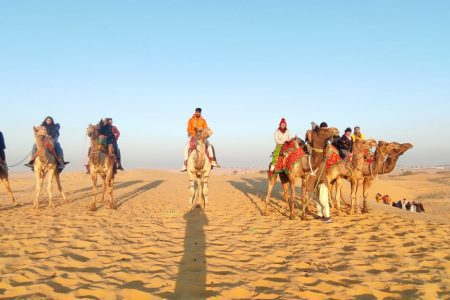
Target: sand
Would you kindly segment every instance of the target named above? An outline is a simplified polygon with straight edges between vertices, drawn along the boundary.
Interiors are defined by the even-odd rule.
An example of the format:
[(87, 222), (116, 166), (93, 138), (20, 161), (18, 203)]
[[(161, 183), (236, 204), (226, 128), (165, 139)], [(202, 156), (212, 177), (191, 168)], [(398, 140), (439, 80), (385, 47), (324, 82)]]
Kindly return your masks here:
[(55, 198), (56, 208), (48, 209), (45, 190), (41, 198), (43, 207), (35, 211), (31, 207), (34, 191), (33, 174), (12, 174), (11, 184), (19, 205), (13, 207), (4, 191), (0, 192), (0, 298), (69, 299), (253, 299), (450, 299), (450, 225), (447, 218), (450, 211), (448, 195), (450, 190), (449, 173), (420, 174), (409, 176), (382, 177), (376, 181), (372, 193), (389, 194), (395, 199), (420, 197), (425, 206), (427, 214), (415, 214), (371, 202), (371, 214), (333, 217), (333, 224), (324, 224), (319, 221), (288, 220), (287, 206), (281, 199), (279, 185), (275, 190), (271, 203), (270, 215), (265, 217), (260, 214), (264, 206), (260, 196), (265, 194), (267, 182), (261, 173), (218, 175), (213, 173), (210, 183), (210, 203), (206, 212), (199, 208), (187, 215), (188, 184), (186, 174), (158, 171), (129, 171), (118, 175), (116, 183), (117, 212), (101, 204), (97, 212), (89, 212), (91, 185), (89, 176), (79, 173), (67, 173), (62, 176), (63, 185), (71, 202), (66, 205), (59, 196)]

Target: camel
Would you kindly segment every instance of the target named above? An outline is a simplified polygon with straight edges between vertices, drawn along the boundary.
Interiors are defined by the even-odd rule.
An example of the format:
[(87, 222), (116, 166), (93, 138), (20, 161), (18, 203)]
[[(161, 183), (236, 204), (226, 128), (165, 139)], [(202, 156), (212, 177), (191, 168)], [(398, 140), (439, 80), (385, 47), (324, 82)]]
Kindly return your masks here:
[(98, 125), (89, 125), (87, 129), (87, 134), (90, 138), (89, 161), (89, 173), (91, 177), (93, 185), (93, 196), (90, 208), (91, 212), (96, 210), (96, 203), (98, 191), (97, 183), (98, 175), (100, 175), (102, 179), (102, 203), (104, 201), (106, 190), (108, 188), (109, 200), (109, 208), (113, 209), (117, 209), (114, 200), (113, 192), (114, 186), (114, 179), (116, 172), (116, 157), (114, 153), (113, 145), (109, 145), (108, 149), (104, 144), (100, 143), (100, 134)]
[(387, 158), (378, 164), (371, 173), (368, 166), (364, 166), (363, 171), (364, 175), (363, 188), (364, 210), (368, 212), (367, 202), (369, 191), (377, 175), (387, 174), (392, 172), (395, 168), (398, 160), (405, 152), (413, 148), (413, 145), (409, 143), (405, 143), (401, 144), (396, 142), (388, 143), (387, 154)]
[(33, 205), (35, 209), (39, 208), (39, 198), (44, 180), (47, 174), (49, 175), (47, 191), (49, 196), (49, 207), (54, 207), (52, 191), (52, 183), (54, 179), (57, 183), (58, 189), (62, 197), (67, 203), (69, 202), (62, 188), (60, 178), (60, 171), (58, 168), (58, 163), (57, 156), (50, 138), (49, 138), (45, 127), (41, 126), (37, 127), (33, 127), (35, 135), (36, 145), (37, 149), (36, 158), (33, 163), (36, 180), (36, 188), (35, 199)]
[[(363, 170), (365, 156), (370, 150), (370, 148), (377, 145), (376, 141), (372, 139), (367, 140), (357, 139), (353, 146), (353, 149), (351, 161), (347, 159), (342, 160), (327, 170), (321, 180), (328, 185), (329, 194), (331, 197), (332, 182), (337, 179), (337, 190), (340, 192), (341, 178), (345, 178), (351, 182), (351, 207), (350, 214), (354, 214), (355, 209), (358, 214), (360, 212), (359, 205), (359, 194), (362, 189), (364, 177)], [(340, 212), (340, 202), (338, 199), (337, 204), (337, 211)], [(327, 164), (324, 160), (323, 165)]]
[[(189, 192), (190, 190), (189, 204), (192, 211), (199, 197), (203, 197), (204, 212), (208, 202), (208, 180), (212, 169), (210, 160), (207, 154), (207, 140), (213, 133), (209, 127), (198, 131), (194, 139), (195, 141), (195, 149), (190, 153), (187, 164), (187, 172), (190, 183)], [(197, 188), (195, 188), (195, 179), (197, 182)]]
[[(366, 162), (364, 163), (363, 170), (364, 177), (363, 184), (363, 211), (368, 213), (368, 203), (367, 201), (370, 189), (374, 181), (378, 175), (387, 174), (391, 172), (395, 169), (397, 162), (400, 156), (413, 147), (413, 145), (409, 143), (405, 143), (401, 144), (396, 142), (387, 143), (382, 141), (380, 141), (377, 148), (377, 152), (375, 154), (375, 160), (370, 164)], [(341, 186), (337, 187), (336, 195), (341, 195)]]
[[(375, 152), (373, 161), (369, 162), (365, 160), (364, 161), (362, 172), (364, 177), (363, 182), (363, 211), (368, 213), (367, 196), (370, 188), (373, 181), (377, 176), (380, 170), (388, 155), (396, 152), (393, 152), (399, 149), (398, 143), (388, 143), (384, 141), (379, 141)], [(335, 180), (336, 191), (334, 199), (332, 197), (330, 188), (330, 199), (333, 199), (332, 204), (335, 199), (337, 206), (337, 212), (339, 215), (340, 209), (340, 200), (343, 199), (341, 192), (342, 188), (342, 178), (347, 179), (349, 175), (344, 172), (342, 176), (338, 176)]]
[(5, 187), (5, 188), (11, 199), (14, 204), (16, 201), (14, 196), (11, 190), (9, 181), (8, 172), (8, 168), (6, 162), (0, 158), (0, 182), (1, 180)]
[[(308, 190), (307, 186), (305, 182), (310, 176), (315, 176), (319, 166), (323, 160), (326, 146), (328, 141), (332, 138), (339, 135), (338, 129), (334, 128), (319, 128), (312, 131), (312, 141), (311, 153), (306, 155), (302, 156), (300, 160), (294, 164), (289, 174), (281, 173), (279, 175), (283, 188), (283, 197), (285, 201), (289, 203), (290, 215), (290, 220), (295, 218), (294, 206), (296, 197), (295, 194), (296, 182), (298, 178), (302, 178), (302, 195), (301, 199), (303, 208), (301, 218), (306, 221), (306, 209), (305, 209)], [(265, 202), (265, 210), (263, 215), (267, 215), (268, 208), (272, 191), (277, 179), (277, 174), (269, 175), (268, 182), (268, 190)], [(299, 147), (298, 143), (294, 143), (295, 147)], [(289, 193), (289, 187), (290, 189), (290, 196)]]

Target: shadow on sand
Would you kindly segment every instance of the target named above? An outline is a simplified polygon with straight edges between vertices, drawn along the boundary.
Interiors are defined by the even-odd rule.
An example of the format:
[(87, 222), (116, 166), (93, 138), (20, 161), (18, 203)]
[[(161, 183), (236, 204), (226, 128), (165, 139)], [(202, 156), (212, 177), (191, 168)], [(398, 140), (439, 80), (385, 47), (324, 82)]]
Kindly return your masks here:
[[(243, 178), (239, 181), (228, 181), (232, 186), (241, 192), (254, 204), (256, 208), (262, 216), (264, 212), (265, 202), (265, 197), (267, 193), (268, 179), (264, 177), (254, 178), (256, 179), (247, 178)], [(287, 217), (289, 216), (288, 209), (288, 204), (283, 199), (283, 193), (281, 185), (279, 179), (278, 179), (273, 189), (272, 194), (270, 200), (270, 207), (276, 209), (278, 213), (282, 215)], [(300, 195), (301, 189), (297, 188), (296, 191), (297, 195)], [(296, 208), (300, 208), (297, 200), (296, 202)], [(259, 200), (255, 200), (255, 198), (259, 198)]]
[(187, 221), (185, 230), (184, 249), (184, 254), (180, 263), (174, 294), (169, 298), (174, 299), (206, 299), (213, 296), (212, 293), (207, 291), (207, 285), (206, 281), (207, 277), (207, 263), (205, 255), (206, 249), (206, 237), (204, 228), (208, 223), (208, 219), (205, 213), (201, 207), (197, 206), (193, 211), (184, 215), (184, 219)]
[(116, 203), (117, 207), (121, 207), (123, 204), (131, 199), (136, 197), (143, 193), (156, 188), (165, 181), (163, 180), (156, 180), (154, 181), (139, 187), (132, 191), (120, 196), (121, 197), (116, 198)]

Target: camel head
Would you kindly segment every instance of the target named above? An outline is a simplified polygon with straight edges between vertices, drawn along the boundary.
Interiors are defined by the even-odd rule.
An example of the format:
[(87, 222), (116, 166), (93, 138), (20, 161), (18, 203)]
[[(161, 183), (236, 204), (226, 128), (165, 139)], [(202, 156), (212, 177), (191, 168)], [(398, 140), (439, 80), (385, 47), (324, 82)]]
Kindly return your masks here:
[(402, 144), (394, 142), (390, 144), (392, 144), (395, 146), (395, 150), (392, 151), (392, 153), (390, 153), (392, 156), (397, 157), (402, 155), (407, 151), (413, 148), (413, 145), (409, 143), (404, 143)]
[(356, 139), (356, 140), (354, 144), (354, 149), (358, 151), (366, 151), (373, 147), (375, 147), (377, 146), (377, 142), (373, 139), (361, 140), (363, 139)]
[(35, 138), (43, 137), (47, 136), (47, 131), (45, 127), (43, 126), (39, 126), (37, 127), (33, 127), (34, 132), (35, 136)]
[(209, 128), (203, 128), (205, 129), (198, 130), (197, 133), (196, 137), (197, 141), (206, 142), (206, 141), (213, 133), (213, 131)]
[(328, 141), (334, 137), (338, 137), (339, 135), (339, 131), (337, 128), (331, 127), (329, 128), (319, 128), (312, 131), (312, 146), (315, 148), (319, 148), (323, 149)]
[(379, 140), (377, 148), (376, 153), (384, 157), (388, 155), (391, 155), (400, 150), (400, 144), (394, 142), (388, 143), (390, 142), (380, 141)]
[(88, 135), (91, 139), (94, 138), (98, 138), (99, 134), (99, 130), (98, 125), (94, 125), (90, 124), (87, 129), (86, 131), (87, 137)]

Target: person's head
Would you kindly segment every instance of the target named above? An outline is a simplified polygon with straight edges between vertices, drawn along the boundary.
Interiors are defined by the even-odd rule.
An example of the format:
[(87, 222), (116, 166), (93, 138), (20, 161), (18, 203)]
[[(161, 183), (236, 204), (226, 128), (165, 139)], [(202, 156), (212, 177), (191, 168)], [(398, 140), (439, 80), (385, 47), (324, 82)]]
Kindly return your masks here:
[(197, 118), (201, 117), (202, 111), (202, 109), (200, 108), (196, 108), (195, 111), (195, 115)]
[(344, 136), (350, 137), (352, 133), (352, 132), (351, 128), (348, 128), (346, 129), (344, 134), (346, 135)]
[(323, 122), (320, 124), (320, 128), (328, 128), (328, 124), (325, 122)]
[(356, 126), (354, 129), (354, 130), (355, 135), (360, 135), (361, 134), (361, 130), (359, 126)]
[(113, 124), (113, 120), (114, 119), (110, 118), (105, 119), (108, 120), (105, 122), (109, 125), (112, 125)]
[(52, 117), (51, 116), (47, 116), (44, 120), (45, 121), (41, 124), (44, 125), (53, 125), (54, 123), (54, 121)]
[(311, 121), (311, 127), (313, 130), (319, 127), (319, 125), (313, 121), (312, 123)]
[(287, 127), (287, 123), (285, 119), (283, 118), (282, 118), (279, 124), (279, 129), (281, 130), (285, 130)]

